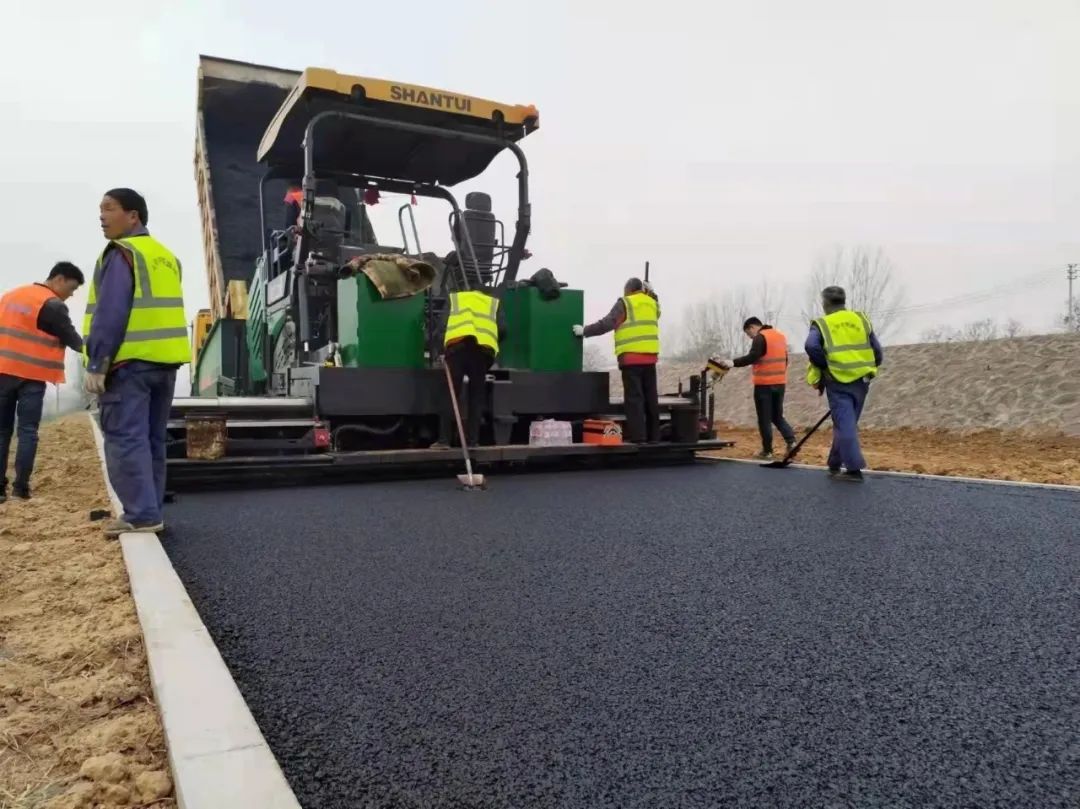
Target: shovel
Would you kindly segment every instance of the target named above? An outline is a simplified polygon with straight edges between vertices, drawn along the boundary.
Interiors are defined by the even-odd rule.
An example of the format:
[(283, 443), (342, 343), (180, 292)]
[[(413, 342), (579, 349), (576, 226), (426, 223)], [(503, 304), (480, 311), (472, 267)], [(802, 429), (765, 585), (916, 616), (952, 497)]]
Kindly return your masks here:
[(790, 465), (800, 449), (807, 439), (814, 434), (817, 430), (831, 415), (831, 410), (826, 412), (816, 424), (787, 452), (782, 460), (774, 461), (760, 465), (766, 468), (785, 468)]

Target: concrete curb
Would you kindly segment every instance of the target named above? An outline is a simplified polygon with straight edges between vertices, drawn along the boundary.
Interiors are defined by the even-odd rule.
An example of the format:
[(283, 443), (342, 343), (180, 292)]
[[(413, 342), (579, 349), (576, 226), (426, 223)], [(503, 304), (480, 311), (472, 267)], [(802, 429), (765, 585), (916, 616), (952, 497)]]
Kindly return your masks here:
[[(235, 809), (242, 806), (263, 809), (301, 809), (299, 804), (214, 643), (155, 534), (131, 533), (120, 536), (123, 554), (146, 647), (153, 690), (162, 719), (179, 809)], [(105, 467), (103, 437), (95, 417), (90, 419), (113, 511), (118, 516), (122, 510)]]
[[(1080, 493), (1080, 486), (1064, 484), (1057, 484), (984, 478), (978, 478), (885, 470), (867, 470), (863, 473), (869, 477), (901, 477), (941, 481), (948, 481), (1012, 487), (1056, 490)], [(759, 465), (763, 462), (750, 459), (715, 457), (711, 456), (698, 456), (702, 459), (711, 461)], [(826, 471), (826, 466), (791, 463), (790, 468), (809, 470)]]

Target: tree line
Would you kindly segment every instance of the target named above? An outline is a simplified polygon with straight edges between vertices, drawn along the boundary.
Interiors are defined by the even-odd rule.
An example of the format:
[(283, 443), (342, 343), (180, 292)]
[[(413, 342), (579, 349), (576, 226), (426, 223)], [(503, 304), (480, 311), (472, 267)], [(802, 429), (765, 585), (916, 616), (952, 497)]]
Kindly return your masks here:
[[(899, 280), (897, 267), (882, 247), (865, 245), (847, 246), (837, 245), (818, 254), (805, 284), (799, 294), (798, 323), (791, 322), (790, 339), (797, 340), (795, 332), (820, 315), (820, 291), (829, 285), (837, 285), (846, 289), (848, 306), (867, 313), (880, 339), (884, 341), (899, 329), (910, 311), (941, 308), (936, 301), (908, 307), (905, 288)], [(763, 280), (756, 288), (737, 288), (696, 302), (685, 308), (675, 351), (666, 353), (674, 360), (697, 361), (711, 355), (737, 356), (745, 352), (748, 345), (741, 327), (746, 318), (753, 316), (784, 329), (785, 298), (783, 288)], [(1031, 333), (1016, 319), (983, 318), (959, 325), (944, 323), (920, 333), (920, 342), (966, 342), (1016, 338)], [(1080, 333), (1080, 300), (1075, 300), (1073, 318), (1066, 313), (1055, 319), (1054, 328)]]
[[(826, 286), (837, 285), (845, 288), (849, 307), (866, 312), (880, 338), (884, 339), (902, 320), (902, 308), (906, 297), (905, 290), (898, 280), (896, 267), (882, 248), (869, 246), (838, 246), (820, 253), (815, 259), (809, 276), (800, 294), (799, 315), (801, 324), (808, 324), (821, 314), (820, 293)], [(758, 317), (768, 324), (782, 326), (785, 298), (782, 288), (763, 280), (755, 289), (739, 288), (692, 304), (684, 310), (680, 339), (672, 359), (694, 361), (710, 355), (735, 356), (744, 353), (747, 344), (741, 325), (750, 316)]]

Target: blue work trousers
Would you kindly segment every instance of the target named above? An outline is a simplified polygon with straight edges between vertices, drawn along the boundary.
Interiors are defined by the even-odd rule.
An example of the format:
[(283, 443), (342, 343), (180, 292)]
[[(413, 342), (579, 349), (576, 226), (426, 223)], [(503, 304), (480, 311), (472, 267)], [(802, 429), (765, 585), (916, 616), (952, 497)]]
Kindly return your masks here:
[(850, 471), (861, 471), (866, 465), (860, 446), (858, 432), (858, 422), (862, 412), (869, 386), (864, 380), (851, 383), (827, 383), (826, 389), (833, 425), (833, 438), (828, 460), (828, 467), (835, 469), (842, 467)]
[(148, 526), (162, 523), (165, 488), (167, 424), (175, 386), (176, 368), (139, 362), (121, 365), (108, 376), (105, 393), (100, 396), (100, 422), (104, 438), (106, 462), (110, 480), (124, 509), (122, 519), (135, 526)]
[(38, 443), (38, 432), (43, 410), (46, 383), (0, 373), (0, 494), (6, 492), (8, 482), (7, 467), (11, 441), (17, 427), (18, 441), (14, 466), (15, 474), (14, 487), (16, 491), (28, 492), (30, 479), (34, 465)]

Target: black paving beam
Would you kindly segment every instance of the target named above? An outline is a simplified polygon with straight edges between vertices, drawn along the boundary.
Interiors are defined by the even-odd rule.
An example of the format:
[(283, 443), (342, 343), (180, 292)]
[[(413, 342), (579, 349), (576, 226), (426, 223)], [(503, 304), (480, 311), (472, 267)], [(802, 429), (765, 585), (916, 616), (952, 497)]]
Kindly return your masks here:
[[(224, 488), (258, 488), (309, 484), (398, 480), (452, 475), (465, 470), (460, 449), (398, 449), (394, 450), (227, 457), (209, 461), (183, 458), (171, 459), (167, 467), (168, 485), (171, 490), (188, 492)], [(520, 445), (479, 447), (469, 451), (475, 469), (486, 473), (511, 474), (541, 470), (599, 469), (694, 463), (700, 453), (733, 445), (731, 441), (710, 440), (688, 443), (630, 444), (607, 446), (581, 444), (543, 447)]]

